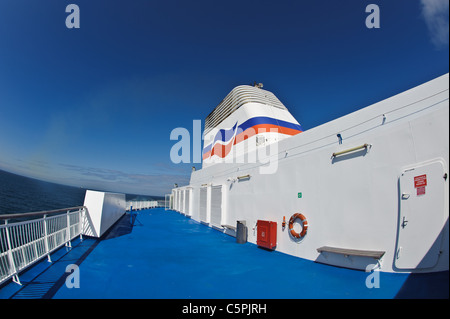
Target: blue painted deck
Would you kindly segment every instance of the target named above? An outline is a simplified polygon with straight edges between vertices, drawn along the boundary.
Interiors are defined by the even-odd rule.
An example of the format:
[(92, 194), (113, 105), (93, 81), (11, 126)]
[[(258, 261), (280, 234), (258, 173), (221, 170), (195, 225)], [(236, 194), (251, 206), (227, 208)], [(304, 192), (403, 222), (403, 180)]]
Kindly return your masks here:
[[(44, 260), (20, 276), (23, 287), (10, 283), (0, 289), (0, 298), (129, 298), (184, 299), (243, 299), (380, 298), (410, 297), (419, 298), (448, 298), (448, 272), (427, 276), (409, 276), (405, 274), (380, 273), (380, 288), (367, 288), (365, 282), (369, 273), (323, 265), (277, 252), (264, 250), (251, 243), (237, 244), (235, 238), (198, 223), (175, 212), (159, 208), (140, 211), (137, 220), (132, 220), (127, 213), (102, 240), (86, 238), (81, 242), (75, 239), (72, 249), (62, 248), (52, 256), (53, 264)], [(80, 288), (67, 288), (65, 284), (65, 269), (68, 264), (79, 264)]]

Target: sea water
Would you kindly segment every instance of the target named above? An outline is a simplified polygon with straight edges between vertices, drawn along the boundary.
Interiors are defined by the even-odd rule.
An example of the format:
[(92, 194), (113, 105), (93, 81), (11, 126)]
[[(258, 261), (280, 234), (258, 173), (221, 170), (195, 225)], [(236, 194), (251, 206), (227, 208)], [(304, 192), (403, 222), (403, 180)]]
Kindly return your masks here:
[[(86, 189), (80, 188), (48, 182), (14, 174), (6, 171), (0, 170), (0, 214), (9, 214), (33, 212), (58, 209), (79, 206), (83, 206)], [(164, 197), (156, 196), (139, 195), (131, 194), (126, 194), (126, 200), (153, 200), (164, 199)]]
[(85, 189), (62, 185), (43, 181), (18, 175), (0, 170), (0, 214), (8, 214), (32, 212), (57, 209), (84, 205)]

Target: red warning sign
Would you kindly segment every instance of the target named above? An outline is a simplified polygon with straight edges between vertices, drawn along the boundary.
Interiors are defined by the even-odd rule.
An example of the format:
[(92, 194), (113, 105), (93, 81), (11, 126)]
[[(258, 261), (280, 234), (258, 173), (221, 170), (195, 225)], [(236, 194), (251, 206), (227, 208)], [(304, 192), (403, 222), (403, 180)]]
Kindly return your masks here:
[(422, 175), (414, 177), (414, 187), (416, 188), (423, 187), (427, 186), (427, 177), (425, 173), (424, 175)]
[(424, 195), (425, 195), (425, 191), (426, 187), (424, 186), (420, 186), (422, 187), (418, 187), (417, 190), (417, 196)]

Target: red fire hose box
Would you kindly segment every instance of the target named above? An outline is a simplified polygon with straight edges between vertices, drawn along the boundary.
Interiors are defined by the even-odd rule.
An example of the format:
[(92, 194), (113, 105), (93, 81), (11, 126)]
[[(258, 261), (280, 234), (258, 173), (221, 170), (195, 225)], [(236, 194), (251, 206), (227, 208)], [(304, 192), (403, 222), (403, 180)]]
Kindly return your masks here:
[(272, 221), (257, 220), (257, 245), (265, 248), (273, 250), (276, 246), (277, 240), (277, 223)]

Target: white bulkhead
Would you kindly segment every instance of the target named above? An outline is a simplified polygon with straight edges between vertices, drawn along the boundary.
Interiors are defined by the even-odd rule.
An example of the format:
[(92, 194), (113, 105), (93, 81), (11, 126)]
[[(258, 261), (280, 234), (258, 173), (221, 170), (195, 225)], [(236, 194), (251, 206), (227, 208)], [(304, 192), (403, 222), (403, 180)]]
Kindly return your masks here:
[(87, 208), (86, 220), (83, 226), (83, 235), (99, 238), (121, 217), (125, 214), (126, 208), (125, 194), (95, 191), (91, 190), (87, 190), (85, 196), (84, 204)]

